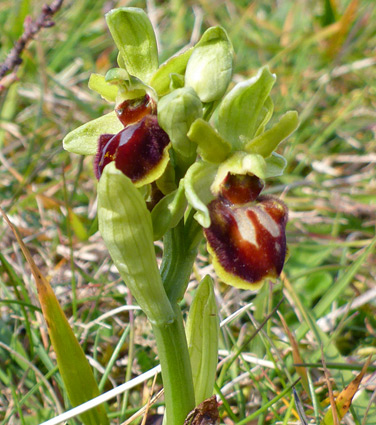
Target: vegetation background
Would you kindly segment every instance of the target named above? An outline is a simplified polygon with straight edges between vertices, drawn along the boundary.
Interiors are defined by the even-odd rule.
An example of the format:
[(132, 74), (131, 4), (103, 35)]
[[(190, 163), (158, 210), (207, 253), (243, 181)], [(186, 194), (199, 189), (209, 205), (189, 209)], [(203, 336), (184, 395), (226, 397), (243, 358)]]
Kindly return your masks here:
[[(287, 234), (290, 254), (281, 280), (274, 284), (268, 283), (257, 294), (230, 288), (216, 281), (216, 294), (222, 320), (247, 305), (221, 332), (217, 389), (225, 401), (221, 405), (222, 424), (297, 424), (305, 411), (307, 423), (319, 424), (333, 396), (352, 380), (370, 354), (376, 353), (376, 256), (375, 252), (376, 202), (376, 3), (372, 0), (274, 1), (270, 0), (128, 1), (65, 0), (53, 19), (56, 26), (42, 29), (22, 53), (22, 64), (0, 82), (0, 203), (19, 231), (37, 263), (51, 283), (95, 371), (102, 392), (146, 371), (158, 363), (152, 333), (143, 315), (137, 310), (125, 311), (120, 307), (133, 302), (109, 259), (96, 227), (96, 185), (91, 160), (63, 152), (61, 140), (70, 130), (112, 109), (86, 86), (91, 72), (103, 73), (116, 64), (116, 51), (103, 18), (106, 11), (123, 5), (146, 8), (157, 32), (161, 62), (188, 44), (196, 42), (207, 27), (221, 24), (227, 31), (236, 51), (234, 81), (252, 77), (259, 67), (267, 64), (279, 77), (271, 95), (275, 104), (275, 120), (287, 110), (296, 109), (300, 116), (300, 129), (279, 148), (289, 161), (285, 175), (268, 182), (268, 192), (279, 194), (291, 210)], [(0, 424), (38, 424), (69, 408), (69, 402), (57, 370), (29, 268), (4, 220), (0, 220)], [(44, 2), (36, 0), (0, 0), (0, 63), (4, 61), (15, 41), (22, 35), (26, 16), (39, 17)], [(341, 423), (376, 425), (375, 393), (376, 385), (375, 367), (369, 368), (349, 413)], [(150, 380), (110, 402), (107, 407), (113, 424), (120, 424), (146, 402), (152, 386)], [(203, 246), (182, 308), (189, 306), (198, 278), (213, 271)], [(237, 351), (237, 358), (229, 368), (227, 353)], [(278, 312), (265, 319), (281, 299)], [(300, 375), (301, 379), (292, 393), (291, 385)], [(296, 368), (293, 363), (307, 363), (310, 367)], [(160, 399), (149, 411), (155, 413), (161, 403)], [(255, 335), (255, 330), (264, 320), (263, 329)], [(153, 392), (161, 388), (159, 379)]]

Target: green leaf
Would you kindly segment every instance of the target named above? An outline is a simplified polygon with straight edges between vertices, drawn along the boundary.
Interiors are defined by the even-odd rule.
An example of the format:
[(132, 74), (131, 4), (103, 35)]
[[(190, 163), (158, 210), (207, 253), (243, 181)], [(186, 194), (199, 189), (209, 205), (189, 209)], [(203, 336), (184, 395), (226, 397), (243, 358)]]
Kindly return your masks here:
[[(265, 118), (265, 113), (262, 114), (262, 119), (260, 120), (259, 116), (268, 97), (276, 78), (274, 74), (270, 74), (269, 68), (265, 67), (260, 69), (256, 76), (246, 81), (237, 84), (224, 98), (219, 107), (218, 111), (215, 115), (215, 127), (224, 138), (230, 142), (234, 150), (239, 150), (243, 148), (244, 141), (248, 141), (253, 138), (258, 128), (262, 123)], [(266, 109), (270, 109), (269, 105)]]
[(107, 82), (104, 76), (94, 73), (90, 75), (88, 86), (91, 90), (95, 91), (99, 94), (106, 100), (109, 102), (115, 102), (118, 91), (118, 87), (114, 86), (114, 85)]
[(188, 170), (184, 178), (184, 184), (186, 197), (190, 205), (197, 210), (194, 218), (204, 227), (210, 227), (210, 218), (208, 209), (206, 205), (215, 198), (210, 189), (211, 184), (214, 180), (217, 169), (217, 166), (202, 161), (194, 163)]
[(130, 74), (139, 78), (143, 81), (147, 82), (149, 78), (158, 67), (158, 55), (156, 39), (152, 25), (147, 15), (142, 9), (130, 7), (121, 7), (110, 11), (106, 15), (106, 20), (112, 36), (119, 50), (126, 69)]
[(117, 117), (115, 111), (112, 112), (93, 120), (79, 127), (67, 134), (63, 140), (63, 145), (64, 149), (70, 152), (83, 155), (95, 155), (98, 147), (98, 139), (101, 134), (116, 134), (122, 130), (123, 126)]
[(253, 154), (248, 154), (242, 151), (238, 151), (220, 165), (214, 181), (211, 187), (211, 191), (215, 194), (219, 192), (222, 184), (228, 173), (236, 175), (254, 174), (261, 179), (266, 179), (266, 164), (265, 160), (261, 155)]
[(298, 115), (296, 111), (289, 111), (283, 115), (278, 123), (273, 126), (273, 127), (257, 137), (247, 143), (244, 148), (247, 152), (259, 154), (265, 157), (267, 157), (276, 149), (279, 144), (291, 134), (295, 131), (299, 124)]
[(142, 196), (131, 180), (115, 167), (115, 163), (111, 162), (104, 169), (98, 185), (98, 213), (99, 229), (115, 265), (124, 281), (141, 308), (152, 323), (159, 325), (167, 324), (174, 320), (175, 315), (167, 296), (161, 278), (157, 264), (153, 241), (153, 231), (150, 213)]
[(187, 205), (185, 195), (183, 184), (180, 184), (179, 188), (173, 192), (172, 192), (163, 198), (158, 203), (153, 209), (151, 213), (151, 217), (153, 225), (154, 240), (159, 240), (170, 229), (176, 226), (183, 216)]
[(74, 233), (80, 241), (84, 241), (88, 240), (89, 236), (89, 235), (80, 219), (74, 212), (70, 207), (68, 210), (68, 217), (70, 224), (71, 227)]
[(213, 280), (208, 274), (200, 283), (197, 289), (190, 309), (186, 326), (186, 333), (191, 364), (193, 381), (195, 394), (195, 401), (196, 405), (212, 396), (214, 386), (218, 357), (218, 343), (219, 327), (217, 307), (213, 287)]
[(186, 69), (187, 64), (190, 57), (193, 51), (193, 47), (180, 54), (172, 57), (162, 64), (156, 72), (152, 76), (149, 83), (151, 87), (153, 87), (159, 96), (162, 97), (170, 92), (170, 82), (171, 80), (170, 75), (173, 74), (183, 75)]
[(187, 65), (185, 77), (185, 82), (186, 86), (191, 87), (195, 90), (202, 102), (211, 102), (221, 98), (225, 93), (232, 76), (233, 58), (233, 50), (232, 45), (225, 30), (220, 27), (212, 27), (207, 30), (195, 47)]
[(221, 137), (219, 133), (207, 122), (199, 117), (191, 126), (187, 135), (188, 135), (189, 139), (198, 144), (198, 153), (203, 160), (213, 163), (221, 163), (227, 158), (231, 150), (231, 145)]
[[(31, 269), (36, 283), (39, 299), (42, 309), (43, 315), (46, 321), (50, 338), (56, 355), (57, 364), (70, 400), (73, 406), (77, 406), (98, 396), (99, 390), (90, 365), (77, 339), (74, 334), (64, 313), (49, 283), (35, 263), (29, 251), (16, 230), (4, 213), (2, 214), (12, 230)], [(80, 415), (80, 418), (85, 425), (109, 424), (106, 412), (102, 404)]]
[(202, 116), (202, 105), (200, 100), (191, 88), (182, 88), (176, 90), (165, 96), (158, 102), (158, 121), (160, 126), (166, 131), (169, 136), (175, 153), (178, 164), (182, 163), (188, 166), (192, 164), (196, 157), (196, 145), (186, 136), (191, 125), (197, 118)]

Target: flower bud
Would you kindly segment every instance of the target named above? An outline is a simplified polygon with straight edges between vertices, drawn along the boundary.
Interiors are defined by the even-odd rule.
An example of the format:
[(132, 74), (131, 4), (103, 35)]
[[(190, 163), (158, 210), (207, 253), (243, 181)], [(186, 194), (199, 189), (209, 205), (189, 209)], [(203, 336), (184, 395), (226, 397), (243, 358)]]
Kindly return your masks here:
[(221, 98), (225, 93), (232, 76), (233, 56), (233, 51), (231, 43), (224, 29), (220, 27), (212, 27), (207, 30), (194, 48), (193, 52), (189, 59), (186, 70), (185, 81), (186, 86), (193, 88), (202, 102), (211, 102)]

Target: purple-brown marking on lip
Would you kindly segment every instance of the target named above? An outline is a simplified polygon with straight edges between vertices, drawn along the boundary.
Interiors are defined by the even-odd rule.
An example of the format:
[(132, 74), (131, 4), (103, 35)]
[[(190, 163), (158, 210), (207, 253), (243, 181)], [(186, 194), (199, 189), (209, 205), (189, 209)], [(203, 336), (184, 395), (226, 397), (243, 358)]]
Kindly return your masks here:
[(94, 167), (96, 176), (99, 180), (104, 168), (109, 162), (114, 161), (117, 168), (130, 178), (134, 182), (141, 180), (155, 168), (163, 158), (164, 150), (170, 143), (167, 133), (159, 126), (156, 115), (147, 115), (138, 122), (129, 125), (117, 134), (113, 135), (104, 134), (100, 136), (98, 146), (98, 151), (94, 161)]
[(268, 277), (273, 278), (278, 276), (281, 272), (285, 261), (286, 249), (285, 227), (287, 222), (287, 208), (282, 201), (274, 197), (260, 196), (254, 203), (242, 206), (232, 204), (223, 198), (214, 199), (208, 206), (211, 220), (211, 225), (204, 232), (211, 251), (222, 269), (229, 275), (242, 280), (245, 284), (249, 283), (250, 287)]
[(219, 194), (232, 203), (238, 205), (243, 204), (254, 201), (258, 196), (264, 187), (264, 185), (261, 179), (254, 175), (236, 175), (228, 173), (222, 184), (220, 189)]
[(156, 106), (155, 102), (151, 99), (149, 95), (146, 95), (140, 98), (130, 99), (124, 101), (115, 108), (117, 116), (123, 125), (127, 126), (141, 120), (141, 119), (147, 115), (156, 115)]

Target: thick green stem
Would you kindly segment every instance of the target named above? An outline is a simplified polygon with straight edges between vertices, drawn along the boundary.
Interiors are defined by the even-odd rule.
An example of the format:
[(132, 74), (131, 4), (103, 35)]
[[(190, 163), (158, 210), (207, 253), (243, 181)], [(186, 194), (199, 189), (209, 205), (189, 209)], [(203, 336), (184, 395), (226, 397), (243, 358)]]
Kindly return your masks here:
[(183, 425), (187, 415), (195, 406), (195, 401), (191, 368), (182, 315), (179, 306), (175, 303), (174, 310), (177, 318), (172, 323), (164, 325), (153, 325), (153, 330), (157, 345), (162, 372), (166, 410), (165, 425)]
[(184, 224), (182, 220), (175, 228), (168, 231), (164, 238), (164, 252), (161, 270), (162, 279), (166, 292), (171, 304), (178, 302), (183, 298), (189, 279), (197, 253), (198, 245), (202, 238), (202, 231), (200, 226), (193, 217), (193, 213), (191, 213)]
[(153, 324), (153, 329), (156, 340), (161, 367), (165, 394), (166, 416), (163, 425), (183, 425), (187, 415), (195, 406), (195, 399), (190, 359), (181, 311), (177, 303), (184, 295), (196, 256), (198, 244), (202, 237), (202, 230), (191, 213), (184, 224), (183, 220), (167, 233), (164, 239), (164, 253), (161, 271), (163, 284), (175, 314), (175, 320), (168, 324)]

